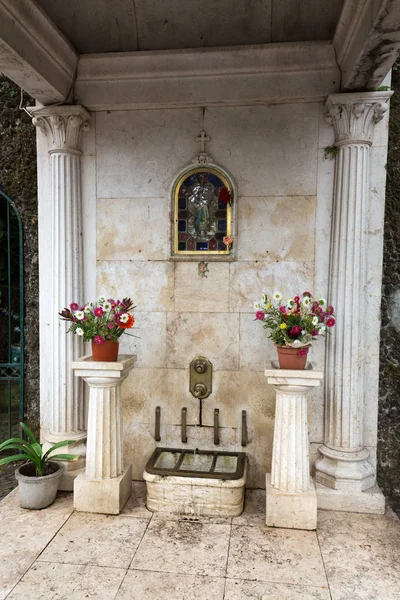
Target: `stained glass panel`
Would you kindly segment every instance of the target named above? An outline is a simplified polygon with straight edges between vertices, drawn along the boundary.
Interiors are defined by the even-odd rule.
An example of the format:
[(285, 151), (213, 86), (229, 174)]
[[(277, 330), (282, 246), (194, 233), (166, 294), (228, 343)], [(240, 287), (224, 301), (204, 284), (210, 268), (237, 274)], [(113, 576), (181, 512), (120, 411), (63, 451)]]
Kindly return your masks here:
[(230, 246), (224, 243), (224, 239), (232, 235), (232, 204), (234, 200), (232, 187), (223, 173), (216, 168), (200, 168), (196, 167), (186, 172), (178, 181), (174, 190), (174, 255), (217, 254), (230, 254)]

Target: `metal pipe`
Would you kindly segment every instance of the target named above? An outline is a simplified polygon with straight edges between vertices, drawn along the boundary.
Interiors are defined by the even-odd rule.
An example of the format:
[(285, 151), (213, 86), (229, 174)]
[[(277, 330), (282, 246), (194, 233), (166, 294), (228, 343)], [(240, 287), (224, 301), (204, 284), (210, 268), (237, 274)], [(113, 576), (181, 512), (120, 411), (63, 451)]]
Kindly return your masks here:
[(242, 424), (241, 439), (241, 443), (242, 447), (246, 446), (248, 442), (247, 429), (247, 415), (245, 410), (242, 410)]
[(219, 445), (220, 441), (219, 436), (219, 410), (217, 407), (214, 411), (214, 443), (215, 445)]
[(183, 407), (181, 411), (181, 439), (182, 443), (187, 443), (187, 408)]
[(161, 442), (160, 427), (161, 413), (161, 409), (158, 405), (155, 410), (155, 441), (159, 442), (160, 440)]

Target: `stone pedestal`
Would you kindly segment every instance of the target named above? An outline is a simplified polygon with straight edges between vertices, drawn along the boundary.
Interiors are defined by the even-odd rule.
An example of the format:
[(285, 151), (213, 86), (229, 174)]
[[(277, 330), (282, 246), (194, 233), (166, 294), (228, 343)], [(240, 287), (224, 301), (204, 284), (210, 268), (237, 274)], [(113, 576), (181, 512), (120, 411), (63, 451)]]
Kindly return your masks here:
[(77, 335), (66, 335), (66, 324), (59, 319), (58, 312), (73, 302), (83, 303), (82, 221), (80, 159), (82, 132), (89, 130), (90, 114), (81, 106), (68, 105), (39, 108), (32, 108), (33, 124), (45, 134), (48, 142), (51, 164), (52, 194), (51, 221), (51, 245), (52, 267), (49, 273), (52, 312), (47, 317), (50, 334), (47, 343), (51, 346), (50, 361), (46, 366), (49, 377), (45, 389), (41, 388), (41, 396), (48, 396), (51, 400), (51, 420), (48, 428), (44, 432), (44, 450), (49, 449), (53, 444), (65, 440), (73, 440), (74, 445), (63, 447), (63, 453), (71, 453), (79, 455), (79, 460), (71, 462), (63, 462), (65, 470), (58, 489), (70, 490), (76, 473), (85, 466), (86, 442), (85, 407), (82, 382), (73, 376), (71, 361), (78, 358), (83, 352), (82, 340)]
[(295, 370), (267, 369), (265, 373), (268, 383), (272, 385), (276, 392), (276, 403), (272, 466), (271, 474), (266, 475), (266, 524), (270, 526), (312, 530), (317, 528), (317, 497), (314, 484), (310, 476), (309, 467), (309, 450), (307, 408), (307, 393), (314, 387), (318, 386), (323, 377), (323, 373), (310, 370)]
[(82, 511), (118, 515), (130, 495), (132, 478), (131, 465), (124, 465), (123, 452), (121, 401), (121, 385), (133, 367), (136, 360), (135, 356), (122, 354), (117, 362), (94, 362), (91, 356), (86, 356), (72, 363), (72, 367), (77, 377), (82, 377), (90, 386), (88, 421), (86, 464), (86, 471), (78, 476), (74, 482), (74, 509)]

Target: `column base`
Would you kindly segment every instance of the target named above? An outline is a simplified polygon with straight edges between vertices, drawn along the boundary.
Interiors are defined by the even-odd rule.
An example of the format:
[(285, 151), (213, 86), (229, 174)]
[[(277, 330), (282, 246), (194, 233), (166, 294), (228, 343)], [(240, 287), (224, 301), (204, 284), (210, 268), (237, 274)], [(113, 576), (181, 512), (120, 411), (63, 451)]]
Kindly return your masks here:
[(132, 468), (130, 464), (118, 477), (106, 479), (88, 479), (85, 473), (80, 474), (74, 481), (74, 509), (78, 511), (106, 514), (119, 514), (131, 494), (132, 484)]
[(341, 490), (335, 490), (327, 487), (317, 482), (316, 487), (318, 509), (374, 514), (385, 514), (386, 502), (385, 497), (377, 485), (362, 492), (345, 492)]
[[(63, 491), (74, 492), (74, 482), (77, 477), (81, 474), (85, 473), (85, 467), (79, 468), (72, 471), (70, 470), (65, 470), (60, 480), (58, 488), (59, 491)], [(56, 462), (62, 462), (63, 466), (65, 463), (61, 461)]]
[(357, 452), (346, 452), (333, 449), (323, 445), (318, 449), (322, 456), (315, 462), (315, 481), (325, 486), (334, 490), (340, 490), (347, 493), (358, 494), (376, 485), (376, 479), (373, 465), (368, 461), (369, 451), (365, 448)]
[(310, 477), (310, 488), (308, 491), (299, 493), (289, 493), (281, 491), (273, 487), (271, 483), (271, 474), (266, 473), (266, 522), (267, 526), (284, 528), (308, 530), (315, 530), (317, 527), (317, 497), (314, 484)]

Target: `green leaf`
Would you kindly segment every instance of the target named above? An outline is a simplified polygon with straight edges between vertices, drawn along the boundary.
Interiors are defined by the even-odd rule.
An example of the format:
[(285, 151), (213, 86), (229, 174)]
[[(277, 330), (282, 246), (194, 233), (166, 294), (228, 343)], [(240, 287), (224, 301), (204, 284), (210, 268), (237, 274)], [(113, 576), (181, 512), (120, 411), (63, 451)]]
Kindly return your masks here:
[(73, 461), (78, 459), (79, 457), (78, 455), (68, 454), (57, 454), (59, 455), (50, 456), (49, 460), (60, 460)]
[(26, 434), (32, 444), (38, 443), (33, 433), (28, 427), (27, 425), (26, 425), (22, 422), (20, 422), (20, 425), (23, 430)]
[[(76, 443), (76, 441), (74, 440), (64, 440), (55, 444), (44, 454), (43, 459), (46, 460), (51, 453), (55, 450), (61, 447), (68, 445), (72, 445)], [(52, 458), (54, 457), (49, 457)]]
[(0, 451), (7, 448), (7, 446), (11, 443), (17, 443), (21, 445), (25, 445), (26, 443), (23, 439), (19, 438), (11, 438), (7, 440), (0, 444)]
[(39, 458), (43, 457), (42, 456), (42, 447), (39, 443), (35, 442), (37, 443), (32, 444), (32, 449)]
[(6, 457), (2, 459), (0, 459), (0, 466), (3, 465), (13, 462), (20, 461), (30, 460), (29, 456), (21, 454), (16, 454), (18, 455), (10, 456)]

